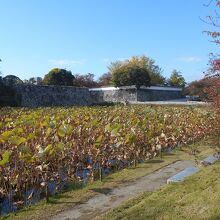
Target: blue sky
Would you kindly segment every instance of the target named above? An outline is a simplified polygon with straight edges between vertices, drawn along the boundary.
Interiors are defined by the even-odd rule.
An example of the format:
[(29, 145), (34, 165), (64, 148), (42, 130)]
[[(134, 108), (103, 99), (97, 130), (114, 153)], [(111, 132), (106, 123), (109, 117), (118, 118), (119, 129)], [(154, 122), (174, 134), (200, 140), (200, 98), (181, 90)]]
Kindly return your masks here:
[(180, 70), (188, 82), (202, 77), (202, 73), (207, 69), (208, 57), (210, 52), (217, 52), (217, 46), (209, 42), (208, 37), (201, 32), (211, 28), (199, 19), (213, 12), (213, 7), (205, 7), (202, 5), (210, 0), (88, 0), (0, 0), (0, 57), (3, 61), (0, 64), (0, 70), (4, 75), (11, 74), (17, 75), (22, 79), (27, 79), (33, 76), (39, 76), (43, 77), (49, 70), (55, 67), (64, 68), (72, 71), (72, 73), (94, 73), (96, 78), (108, 71), (107, 67), (111, 61), (128, 58), (135, 55), (146, 55), (154, 59), (159, 66), (164, 70), (164, 76), (168, 77), (173, 69)]

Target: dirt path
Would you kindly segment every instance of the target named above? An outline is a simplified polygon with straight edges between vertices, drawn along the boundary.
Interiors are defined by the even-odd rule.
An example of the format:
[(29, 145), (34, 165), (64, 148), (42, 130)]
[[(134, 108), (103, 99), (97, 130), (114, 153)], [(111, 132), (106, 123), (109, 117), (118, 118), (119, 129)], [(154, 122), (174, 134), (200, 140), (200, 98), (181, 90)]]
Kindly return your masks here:
[(168, 178), (177, 173), (190, 166), (194, 165), (192, 161), (178, 161), (165, 167), (155, 172), (145, 176), (139, 179), (135, 182), (125, 184), (117, 188), (111, 189), (106, 188), (99, 191), (97, 189), (96, 191), (98, 194), (84, 203), (77, 205), (71, 209), (63, 212), (57, 215), (52, 217), (51, 220), (75, 220), (73, 219), (82, 220), (90, 220), (106, 212), (111, 209), (116, 207), (126, 200), (136, 197), (139, 193), (149, 191), (154, 191), (158, 189), (163, 185), (165, 185)]

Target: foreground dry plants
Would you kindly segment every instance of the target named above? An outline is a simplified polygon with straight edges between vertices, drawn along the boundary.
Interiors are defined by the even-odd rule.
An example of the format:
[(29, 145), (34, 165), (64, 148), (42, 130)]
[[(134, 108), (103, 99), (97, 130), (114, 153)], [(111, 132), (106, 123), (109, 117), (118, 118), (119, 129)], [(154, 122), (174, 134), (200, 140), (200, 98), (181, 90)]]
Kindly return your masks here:
[(58, 108), (41, 108), (35, 109), (13, 108), (0, 109), (0, 169), (1, 173), (0, 186), (0, 197), (3, 202), (8, 204), (7, 210), (14, 210), (20, 205), (25, 205), (36, 202), (43, 196), (47, 197), (62, 188), (64, 184), (70, 181), (79, 182), (83, 182), (96, 179), (98, 173), (103, 174), (115, 169), (120, 169), (140, 161), (151, 158), (164, 151), (168, 151), (177, 146), (198, 140), (212, 133), (215, 127), (216, 119), (216, 113), (209, 108), (162, 106), (116, 106), (112, 107)]

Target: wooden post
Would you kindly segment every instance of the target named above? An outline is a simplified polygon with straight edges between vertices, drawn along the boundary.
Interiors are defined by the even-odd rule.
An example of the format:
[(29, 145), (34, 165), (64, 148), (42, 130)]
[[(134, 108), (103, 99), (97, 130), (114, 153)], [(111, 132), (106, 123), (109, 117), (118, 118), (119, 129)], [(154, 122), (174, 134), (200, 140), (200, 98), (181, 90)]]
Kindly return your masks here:
[(102, 169), (101, 165), (99, 168), (100, 178), (101, 183), (102, 182), (103, 176)]
[(49, 201), (49, 196), (48, 183), (46, 182), (45, 188), (46, 202), (47, 204)]
[(134, 160), (134, 165), (135, 169), (137, 165), (137, 162), (135, 158)]

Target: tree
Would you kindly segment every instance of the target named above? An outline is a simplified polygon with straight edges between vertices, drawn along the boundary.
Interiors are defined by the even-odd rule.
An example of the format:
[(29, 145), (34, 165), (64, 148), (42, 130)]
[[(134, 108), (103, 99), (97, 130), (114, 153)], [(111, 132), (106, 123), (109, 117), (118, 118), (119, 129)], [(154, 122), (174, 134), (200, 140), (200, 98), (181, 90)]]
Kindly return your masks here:
[(185, 87), (186, 83), (184, 77), (183, 77), (181, 72), (174, 69), (172, 72), (172, 73), (169, 79), (168, 80), (169, 85), (174, 86), (181, 87)]
[(142, 56), (134, 56), (129, 59), (125, 60), (124, 62), (120, 61), (112, 62), (108, 68), (110, 72), (111, 73), (112, 73), (119, 68), (120, 68), (120, 66), (126, 63), (128, 63), (131, 65), (133, 65), (138, 66), (147, 70), (151, 79), (151, 85), (164, 85), (166, 81), (165, 77), (163, 77), (162, 72), (163, 72), (161, 68), (157, 65), (156, 65), (154, 60), (144, 55)]
[(19, 98), (17, 97), (15, 92), (13, 86), (17, 84), (24, 83), (16, 76), (13, 75), (9, 75), (3, 78), (0, 75), (0, 106), (19, 106), (19, 102), (20, 102)]
[(1, 75), (0, 77), (0, 86), (4, 85), (3, 84), (3, 79)]
[[(0, 81), (2, 81), (2, 72), (0, 70)], [(1, 62), (2, 62), (1, 58), (0, 61)]]
[[(4, 85), (1, 71), (0, 73), (0, 95), (1, 95)], [(1, 62), (2, 62), (1, 58), (0, 61)]]
[(124, 86), (128, 86), (135, 85), (138, 90), (142, 85), (146, 86), (150, 86), (150, 79), (149, 72), (147, 69), (136, 64), (128, 63), (130, 62), (125, 62), (119, 67), (115, 69), (112, 73), (112, 80), (115, 86), (119, 86), (117, 87)]
[(101, 77), (100, 75), (98, 82), (99, 86), (103, 87), (104, 86), (109, 86), (113, 84), (112, 81), (112, 75), (109, 71), (108, 73), (104, 73)]
[(214, 77), (209, 79), (210, 83), (209, 86), (204, 89), (204, 90), (208, 95), (208, 99), (213, 102), (214, 105), (219, 112), (220, 110), (220, 77)]
[(19, 84), (22, 84), (23, 82), (20, 78), (14, 75), (8, 75), (4, 77), (3, 78), (3, 83), (7, 86), (11, 86)]
[(27, 81), (26, 83), (28, 84), (37, 85), (41, 85), (42, 83), (42, 78), (40, 77), (32, 77), (28, 80)]
[[(217, 118), (216, 119), (215, 128), (215, 132), (213, 132), (218, 138), (218, 143), (216, 144), (220, 145), (220, 54), (215, 54), (211, 53), (210, 56), (209, 64), (209, 68), (206, 73), (205, 78), (211, 79), (212, 83), (209, 87), (208, 87), (203, 90), (207, 93), (209, 98), (212, 102), (217, 112), (219, 117)], [(220, 5), (220, 1), (218, 0), (209, 0), (208, 4), (206, 5), (208, 6), (213, 3), (215, 3), (216, 8), (214, 17), (213, 15), (208, 15), (204, 21), (213, 27), (211, 31), (205, 31), (215, 44), (218, 45), (220, 44), (220, 31), (218, 30), (220, 27), (220, 21), (219, 23), (220, 17), (218, 12)]]
[(208, 94), (206, 90), (206, 88), (209, 88), (212, 84), (212, 80), (207, 78), (203, 78), (205, 79), (197, 80), (192, 82), (187, 86), (185, 87), (184, 92), (185, 95), (196, 96), (198, 96), (202, 99), (200, 100), (207, 101), (209, 99)]
[(33, 77), (29, 78), (29, 80), (25, 79), (24, 81), (23, 79), (24, 84), (33, 85), (42, 85), (42, 81), (43, 81), (41, 77)]
[[(215, 15), (208, 15), (204, 21), (215, 28), (215, 30), (209, 31), (203, 31), (208, 34), (207, 35), (211, 37), (212, 41), (213, 42), (218, 45), (219, 43), (220, 45), (220, 32), (217, 30), (216, 29), (220, 27), (220, 23), (219, 21), (220, 17), (217, 10), (220, 6), (220, 1), (218, 0), (210, 0), (206, 6), (210, 6), (214, 2), (217, 8), (215, 11)], [(210, 56), (210, 62), (209, 60), (210, 67), (207, 72), (206, 76), (211, 77), (219, 77), (220, 75), (220, 55), (211, 53)]]
[(152, 59), (144, 55), (139, 57), (138, 56), (134, 56), (129, 59), (129, 62), (133, 64), (139, 65), (139, 66), (144, 68), (148, 70), (151, 80), (151, 85), (161, 85), (165, 84), (166, 80), (164, 76), (163, 78), (162, 72), (163, 72), (161, 68), (157, 65), (155, 64), (155, 60)]
[(150, 72), (151, 84), (152, 85), (165, 85), (166, 81), (166, 78), (162, 76), (159, 72)]
[(71, 86), (73, 85), (73, 81), (75, 78), (72, 74), (72, 72), (65, 69), (64, 69), (55, 68), (50, 71), (49, 72), (49, 73), (45, 75), (43, 81), (41, 82), (45, 85), (54, 85), (67, 86)]
[(87, 88), (97, 87), (98, 85), (98, 84), (94, 79), (94, 74), (90, 73), (83, 75), (76, 74), (75, 77), (74, 82), (73, 80), (73, 85), (79, 87), (89, 87)]
[[(206, 90), (210, 98), (213, 102), (217, 110), (220, 111), (220, 54), (215, 54), (211, 53), (210, 56), (209, 64), (209, 68), (207, 72), (205, 77), (208, 78), (212, 78), (212, 85), (209, 86)], [(206, 18), (205, 22), (209, 24), (215, 28), (211, 31), (205, 31), (212, 39), (212, 43), (213, 41), (216, 45), (220, 45), (220, 31), (218, 30), (220, 27), (220, 21), (219, 23), (220, 17), (218, 13), (218, 12), (220, 5), (220, 1), (218, 0), (211, 0), (207, 6), (208, 6), (214, 2), (217, 9), (215, 11), (215, 15), (208, 15)]]
[(37, 82), (36, 78), (34, 77), (32, 77), (28, 80), (29, 84), (36, 84)]

